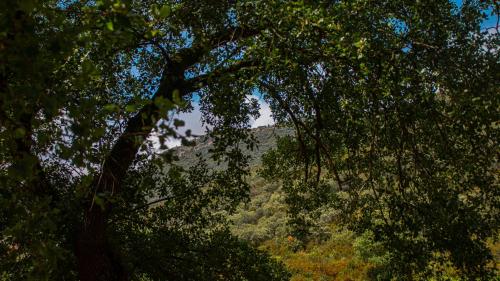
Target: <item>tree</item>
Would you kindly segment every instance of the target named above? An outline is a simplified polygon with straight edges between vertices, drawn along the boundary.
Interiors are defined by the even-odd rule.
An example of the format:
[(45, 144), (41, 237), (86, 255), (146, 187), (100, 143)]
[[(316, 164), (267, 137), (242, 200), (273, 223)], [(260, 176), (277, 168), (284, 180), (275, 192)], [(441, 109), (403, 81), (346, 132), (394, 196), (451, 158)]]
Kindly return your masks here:
[[(262, 31), (259, 26), (248, 20), (238, 20), (236, 10), (242, 10), (251, 18), (251, 7), (224, 2), (204, 1), (165, 2), (127, 1), (24, 1), (1, 4), (1, 126), (2, 156), (1, 183), (1, 264), (4, 279), (152, 280), (177, 279), (188, 280), (241, 280), (283, 280), (287, 275), (279, 265), (230, 236), (220, 218), (207, 212), (231, 211), (240, 200), (246, 197), (247, 187), (242, 178), (247, 174), (246, 160), (237, 147), (249, 137), (247, 131), (249, 115), (256, 112), (256, 101), (248, 102), (246, 96), (252, 89), (236, 77), (243, 77), (253, 63), (241, 55), (248, 42)], [(137, 171), (143, 171), (142, 156), (152, 152), (147, 139), (153, 132), (159, 133), (162, 144), (166, 136), (187, 139), (174, 131), (184, 123), (171, 117), (171, 112), (189, 109), (189, 98), (198, 91), (204, 105), (205, 121), (212, 128), (210, 133), (216, 140), (215, 159), (226, 163), (226, 172), (209, 173), (199, 169), (188, 178), (172, 172), (167, 180), (148, 184), (133, 185)], [(149, 208), (151, 196), (167, 196), (160, 207)]]
[(387, 269), (398, 279), (411, 279), (418, 274), (429, 274), (429, 264), (451, 262), (464, 278), (489, 280), (492, 269), (491, 254), (486, 245), (487, 240), (497, 237), (499, 228), (498, 147), (498, 48), (498, 36), (479, 28), (488, 6), (484, 3), (466, 2), (460, 7), (448, 1), (356, 1), (336, 3), (322, 9), (302, 9), (297, 13), (306, 13), (308, 22), (278, 43), (274, 69), (258, 81), (279, 121), (296, 127), (296, 137), (280, 139), (277, 149), (264, 157), (266, 167), (262, 173), (268, 177), (281, 180), (287, 192), (296, 236), (307, 239), (308, 227), (313, 224), (318, 208), (329, 204), (341, 211), (340, 221), (359, 233), (373, 231), (375, 242), (381, 242), (391, 256), (392, 268)]
[[(172, 279), (269, 280), (287, 278), (278, 265), (231, 237), (224, 229), (224, 222), (214, 213), (233, 210), (235, 205), (246, 197), (247, 160), (238, 147), (254, 145), (248, 130), (249, 117), (257, 114), (257, 102), (246, 97), (259, 89), (272, 105), (279, 121), (295, 124), (298, 142), (289, 141), (300, 152), (292, 165), (279, 167), (288, 177), (289, 202), (341, 203), (357, 229), (374, 229), (375, 237), (403, 256), (408, 265), (397, 268), (406, 273), (419, 271), (432, 253), (445, 251), (465, 274), (483, 274), (488, 255), (483, 241), (498, 231), (498, 192), (495, 168), (497, 89), (494, 77), (498, 62), (494, 48), (496, 40), (478, 32), (482, 9), (491, 4), (466, 2), (460, 12), (448, 1), (278, 1), (23, 1), (1, 4), (0, 62), (1, 217), (1, 264), (6, 279), (149, 280)], [(153, 176), (147, 155), (153, 155), (149, 137), (157, 134), (162, 145), (167, 137), (181, 138), (186, 142), (191, 133), (179, 134), (175, 129), (184, 124), (171, 116), (174, 111), (189, 111), (192, 100), (198, 99), (216, 146), (211, 157), (226, 164), (225, 172), (207, 171), (202, 163), (188, 171), (180, 171), (171, 162), (173, 155), (165, 154), (169, 171), (165, 179)], [(333, 189), (340, 200), (326, 200)], [(294, 215), (303, 214), (296, 204), (291, 204)], [(151, 208), (150, 203), (158, 196), (162, 204)], [(452, 211), (454, 220), (447, 220), (447, 210)], [(436, 212), (422, 212), (432, 207)]]

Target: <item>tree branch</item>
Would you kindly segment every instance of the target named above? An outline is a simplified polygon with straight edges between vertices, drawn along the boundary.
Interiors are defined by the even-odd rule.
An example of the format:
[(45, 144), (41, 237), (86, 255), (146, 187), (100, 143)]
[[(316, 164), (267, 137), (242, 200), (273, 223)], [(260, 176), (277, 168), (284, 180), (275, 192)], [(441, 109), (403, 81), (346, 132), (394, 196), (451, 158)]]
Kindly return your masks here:
[(202, 88), (208, 85), (212, 80), (223, 76), (229, 74), (233, 74), (243, 69), (248, 68), (252, 68), (257, 66), (257, 60), (242, 60), (244, 61), (239, 61), (225, 68), (222, 67), (214, 70), (208, 73), (200, 75), (190, 79), (186, 80), (183, 84), (183, 88), (189, 92), (193, 92)]
[[(278, 95), (273, 95), (272, 98), (276, 100), (287, 114), (289, 115), (296, 127), (299, 126), (303, 128), (306, 134), (310, 137), (315, 140), (317, 146), (324, 152), (327, 159), (333, 172), (339, 188), (342, 188), (343, 182), (340, 177), (339, 172), (331, 156), (330, 152), (320, 139), (318, 135), (314, 134), (307, 125), (298, 118), (295, 115), (291, 109), (282, 98)], [(274, 88), (271, 84), (265, 83), (264, 87), (268, 87)]]
[[(167, 64), (162, 76), (159, 88), (153, 96), (151, 103), (145, 106), (134, 116), (127, 122), (125, 130), (120, 136), (105, 160), (103, 165), (101, 174), (95, 176), (92, 186), (94, 191), (114, 194), (120, 191), (121, 184), (139, 149), (143, 142), (149, 135), (153, 126), (160, 118), (158, 108), (153, 102), (155, 98), (160, 96), (172, 101), (174, 91), (178, 91), (181, 97), (189, 94), (207, 83), (211, 79), (208, 77), (215, 77), (223, 75), (227, 73), (232, 73), (252, 64), (254, 62), (246, 61), (239, 62), (225, 69), (218, 69), (213, 71), (208, 74), (199, 76), (187, 82), (184, 79), (184, 73), (187, 68), (198, 62), (201, 58), (212, 50), (228, 42), (250, 37), (256, 35), (261, 31), (256, 29), (235, 28), (225, 30), (215, 34), (204, 40), (201, 39), (195, 42), (192, 47), (179, 50), (176, 54), (171, 57), (171, 63)], [(108, 201), (105, 207), (109, 207)]]
[(262, 31), (261, 29), (245, 28), (237, 27), (235, 28), (227, 29), (218, 33), (214, 34), (208, 38), (202, 38), (194, 42), (191, 47), (186, 48), (179, 50), (176, 54), (171, 57), (172, 61), (177, 62), (181, 68), (187, 68), (195, 64), (200, 60), (202, 56), (206, 54), (210, 51), (227, 43), (247, 38), (258, 35)]

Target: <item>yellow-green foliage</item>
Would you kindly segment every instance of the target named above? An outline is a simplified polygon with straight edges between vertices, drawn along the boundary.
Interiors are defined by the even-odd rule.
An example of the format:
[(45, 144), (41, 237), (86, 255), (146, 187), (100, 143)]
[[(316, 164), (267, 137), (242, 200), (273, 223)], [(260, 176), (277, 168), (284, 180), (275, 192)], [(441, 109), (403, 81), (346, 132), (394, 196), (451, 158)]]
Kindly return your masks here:
[(498, 272), (500, 272), (500, 234), (496, 241), (490, 241), (489, 244), (491, 250), (494, 257), (495, 262), (495, 266)]
[(331, 215), (327, 211), (322, 217), (319, 230), (323, 235), (316, 235), (323, 238), (326, 232), (326, 239), (318, 239), (311, 241), (304, 247), (300, 247), (300, 242), (295, 238), (289, 235), (289, 229), (286, 224), (287, 220), (287, 208), (284, 202), (284, 194), (277, 183), (269, 183), (256, 175), (248, 180), (251, 186), (251, 201), (241, 206), (238, 211), (230, 217), (234, 224), (232, 230), (234, 234), (256, 245), (262, 250), (267, 251), (277, 259), (283, 261), (293, 275), (291, 281), (312, 280), (324, 281), (331, 280), (367, 280), (368, 271), (374, 267), (373, 263), (364, 259), (356, 248), (357, 239), (352, 232), (338, 228), (333, 224), (329, 223)]
[[(373, 234), (369, 232), (359, 235), (339, 227), (333, 222), (336, 215), (332, 210), (324, 210), (313, 233), (314, 239), (304, 245), (295, 238), (289, 235), (290, 231), (287, 225), (287, 208), (284, 202), (285, 196), (278, 183), (269, 183), (255, 175), (248, 179), (251, 186), (250, 202), (241, 205), (237, 212), (230, 217), (233, 222), (232, 232), (239, 237), (252, 243), (260, 249), (268, 252), (275, 258), (283, 262), (292, 274), (291, 281), (370, 280), (392, 280), (387, 267), (390, 263), (390, 255), (380, 243), (375, 242)], [(452, 267), (445, 254), (437, 253), (434, 261), (428, 265), (428, 272), (418, 276), (413, 276), (414, 280), (438, 280), (459, 281), (457, 271)], [(495, 257), (497, 269), (500, 269), (500, 243), (491, 241), (490, 246)]]
[(345, 230), (337, 229), (332, 226), (332, 234), (329, 240), (322, 242), (311, 242), (302, 250), (294, 252), (296, 240), (290, 236), (279, 240), (279, 238), (267, 241), (261, 245), (261, 249), (268, 251), (286, 264), (288, 268), (293, 274), (292, 281), (304, 281), (355, 280), (366, 280), (368, 277), (368, 271), (374, 266), (370, 263), (364, 261), (357, 256), (354, 246), (355, 238), (351, 232)]
[(241, 206), (235, 214), (230, 217), (234, 224), (232, 229), (233, 233), (239, 237), (256, 245), (270, 239), (277, 237), (285, 237), (288, 232), (286, 221), (287, 218), (286, 207), (284, 203), (284, 193), (279, 189), (279, 185), (275, 183), (266, 183), (262, 178), (254, 177), (249, 180), (252, 187), (251, 192), (251, 201)]

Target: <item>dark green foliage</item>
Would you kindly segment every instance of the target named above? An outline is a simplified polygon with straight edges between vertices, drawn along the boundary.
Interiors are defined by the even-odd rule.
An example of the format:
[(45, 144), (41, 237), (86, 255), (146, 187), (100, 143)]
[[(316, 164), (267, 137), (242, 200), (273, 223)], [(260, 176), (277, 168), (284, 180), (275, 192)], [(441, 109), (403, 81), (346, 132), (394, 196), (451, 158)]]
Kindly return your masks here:
[[(27, 0), (0, 3), (0, 266), (2, 278), (16, 280), (127, 280), (136, 278), (171, 279), (173, 275), (187, 280), (220, 278), (218, 272), (233, 280), (256, 278), (275, 280), (286, 277), (279, 265), (228, 235), (221, 215), (207, 215), (217, 206), (217, 211), (231, 212), (238, 203), (247, 198), (247, 185), (241, 180), (247, 173), (247, 157), (240, 152), (239, 143), (252, 148), (252, 138), (248, 133), (249, 119), (257, 113), (257, 102), (246, 97), (253, 89), (246, 81), (250, 64), (237, 64), (243, 50), (260, 31), (260, 26), (249, 27), (249, 22), (241, 22), (234, 17), (237, 9), (250, 18), (258, 16), (242, 5), (218, 1), (46, 1)], [(184, 133), (174, 131), (184, 123), (170, 116), (177, 111), (189, 111), (195, 91), (201, 99), (204, 121), (214, 142), (212, 160), (224, 163), (224, 170), (212, 173), (200, 167), (189, 179), (173, 168), (161, 186), (177, 190), (158, 190), (159, 178), (150, 173), (141, 176), (139, 168), (143, 157), (153, 159), (154, 149), (148, 137), (154, 135), (163, 146), (167, 137), (186, 140)], [(174, 202), (151, 210), (144, 206), (159, 196), (169, 196), (171, 191), (180, 196)], [(161, 255), (170, 255), (199, 260), (200, 266), (186, 267), (187, 263), (168, 265)], [(200, 253), (178, 248), (185, 244), (210, 255), (208, 260)], [(157, 269), (148, 268), (147, 258), (160, 263)], [(145, 182), (130, 182), (135, 176)]]
[[(189, 279), (205, 277), (218, 278), (231, 271), (234, 280), (250, 278), (258, 271), (270, 278), (282, 271), (274, 263), (228, 236), (222, 214), (229, 213), (248, 196), (249, 157), (242, 151), (255, 149), (255, 139), (249, 132), (251, 118), (258, 116), (258, 102), (249, 96), (258, 90), (270, 104), (278, 122), (296, 130), (295, 138), (283, 137), (277, 149), (266, 156), (264, 175), (281, 180), (297, 235), (305, 240), (321, 206), (335, 207), (343, 216), (343, 224), (361, 233), (368, 230), (391, 254), (391, 274), (403, 280), (414, 274), (425, 274), (429, 264), (446, 258), (464, 277), (488, 279), (490, 254), (485, 243), (499, 231), (498, 144), (498, 37), (479, 29), (486, 10), (499, 12), (495, 1), (465, 1), (460, 8), (448, 0), (429, 1), (281, 1), (197, 1), (47, 1), (25, 0), (0, 2), (0, 267), (5, 278), (20, 280), (72, 280)], [(175, 157), (166, 154), (167, 175), (141, 170), (155, 155), (151, 136), (164, 146), (166, 138), (177, 138), (188, 144), (189, 132), (175, 131), (183, 125), (172, 113), (191, 111), (193, 101), (199, 102), (209, 138), (214, 142), (209, 152), (211, 162), (223, 168), (214, 171), (201, 164), (186, 174), (171, 165)], [(196, 260), (199, 265), (188, 268), (183, 260), (151, 268), (146, 258), (162, 264), (175, 257)], [(152, 209), (143, 207), (159, 196), (177, 196)], [(206, 262), (198, 251), (205, 252), (211, 257)]]
[[(232, 181), (239, 186), (228, 184), (227, 171), (208, 171), (205, 163), (201, 162), (186, 171), (173, 166), (166, 174), (158, 174), (158, 170), (162, 170), (161, 160), (148, 164), (131, 175), (130, 185), (141, 187), (142, 196), (133, 195), (134, 198), (148, 198), (148, 194), (159, 196), (140, 203), (127, 200), (118, 205), (112, 217), (112, 232), (109, 236), (121, 249), (120, 254), (124, 263), (138, 280), (210, 280), (287, 280), (287, 274), (282, 265), (276, 262), (264, 253), (252, 248), (229, 233), (225, 212), (232, 210), (247, 192), (247, 187), (244, 182)], [(131, 214), (128, 210), (135, 210)]]
[(283, 139), (277, 150), (264, 157), (265, 174), (282, 180), (294, 219), (293, 224), (301, 235), (307, 234), (307, 223), (315, 220), (312, 211), (325, 204), (333, 206), (343, 213), (344, 223), (360, 233), (369, 230), (374, 232), (375, 239), (391, 252), (393, 273), (403, 279), (426, 270), (428, 264), (436, 259), (450, 260), (463, 277), (488, 279), (492, 270), (486, 240), (497, 235), (499, 229), (498, 142), (498, 53), (494, 45), (498, 43), (498, 37), (479, 30), (484, 4), (467, 2), (460, 8), (447, 1), (356, 1), (347, 3), (308, 5), (283, 18), (283, 22), (297, 20), (305, 13), (310, 24), (286, 37), (276, 39), (273, 58), (287, 62), (273, 65), (269, 74), (260, 79), (261, 88), (274, 108), (279, 120), (296, 128), (296, 139)]
[(263, 242), (277, 238), (283, 238), (289, 235), (289, 227), (287, 227), (288, 214), (286, 205), (284, 201), (285, 196), (278, 184), (265, 182), (265, 180), (253, 174), (248, 179), (250, 187), (250, 201), (241, 205), (235, 213), (230, 216), (232, 222), (231, 229), (235, 235), (249, 242), (253, 245), (259, 245)]

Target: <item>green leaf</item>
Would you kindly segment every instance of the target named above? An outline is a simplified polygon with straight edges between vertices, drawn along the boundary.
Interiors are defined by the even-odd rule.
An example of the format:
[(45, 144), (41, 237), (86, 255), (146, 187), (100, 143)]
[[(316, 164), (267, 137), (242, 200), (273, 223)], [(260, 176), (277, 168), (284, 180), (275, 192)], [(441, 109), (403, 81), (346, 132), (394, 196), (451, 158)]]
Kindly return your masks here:
[(186, 106), (186, 102), (182, 97), (180, 91), (177, 89), (175, 89), (172, 94), (172, 96), (174, 104), (178, 105), (178, 106), (182, 107)]
[(104, 197), (101, 196), (96, 194), (94, 197), (94, 203), (100, 207), (104, 210), (105, 208), (105, 201)]
[(110, 112), (114, 112), (119, 110), (119, 107), (115, 104), (107, 104), (109, 105), (105, 105), (104, 108), (105, 110)]
[(171, 12), (171, 7), (168, 5), (163, 5), (159, 12), (159, 18), (163, 19), (169, 16)]
[(175, 119), (174, 120), (174, 125), (176, 128), (181, 127), (185, 125), (185, 122), (183, 120)]
[(106, 23), (106, 28), (110, 31), (114, 31), (114, 26), (112, 21), (110, 21)]
[(174, 108), (174, 104), (169, 100), (161, 96), (159, 96), (154, 99), (154, 104), (161, 110), (166, 111)]
[(25, 136), (26, 132), (24, 128), (20, 127), (16, 129), (14, 133), (14, 137), (17, 139), (23, 138)]
[(125, 107), (125, 111), (128, 112), (135, 112), (137, 109), (136, 105), (128, 105)]

